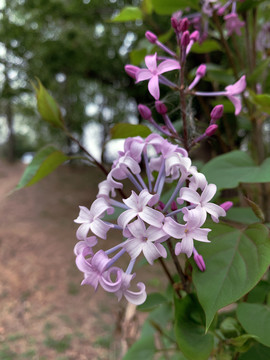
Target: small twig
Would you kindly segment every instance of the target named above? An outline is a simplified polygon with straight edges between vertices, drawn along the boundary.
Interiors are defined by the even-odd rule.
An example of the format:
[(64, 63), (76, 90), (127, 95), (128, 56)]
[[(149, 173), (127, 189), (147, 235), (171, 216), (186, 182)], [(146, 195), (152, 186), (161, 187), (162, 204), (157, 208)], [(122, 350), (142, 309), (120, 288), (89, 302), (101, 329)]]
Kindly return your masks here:
[(171, 240), (172, 239), (168, 239), (167, 244), (168, 242), (168, 247), (173, 260), (174, 264), (179, 275), (183, 286), (183, 288), (187, 293), (188, 291), (188, 290), (186, 282), (186, 277), (183, 272), (178, 259), (176, 255), (175, 254)]

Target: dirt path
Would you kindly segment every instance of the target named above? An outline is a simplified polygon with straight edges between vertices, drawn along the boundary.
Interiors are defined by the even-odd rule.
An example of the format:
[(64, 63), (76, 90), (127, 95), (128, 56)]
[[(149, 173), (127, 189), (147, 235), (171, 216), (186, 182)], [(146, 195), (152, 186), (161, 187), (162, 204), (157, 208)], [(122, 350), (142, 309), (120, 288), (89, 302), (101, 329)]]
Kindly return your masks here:
[(62, 167), (37, 185), (17, 192), (7, 198), (3, 196), (16, 185), (24, 168), (22, 164), (10, 165), (0, 162), (0, 286), (0, 360), (32, 359), (37, 360), (102, 360), (115, 359), (111, 347), (113, 336), (114, 324), (119, 307), (115, 297), (105, 294), (101, 291), (96, 294), (88, 287), (79, 287), (83, 276), (74, 265), (73, 247), (76, 242), (75, 233), (77, 226), (72, 220), (78, 216), (78, 205), (89, 206), (95, 197), (97, 190), (97, 184), (102, 178), (95, 169)]

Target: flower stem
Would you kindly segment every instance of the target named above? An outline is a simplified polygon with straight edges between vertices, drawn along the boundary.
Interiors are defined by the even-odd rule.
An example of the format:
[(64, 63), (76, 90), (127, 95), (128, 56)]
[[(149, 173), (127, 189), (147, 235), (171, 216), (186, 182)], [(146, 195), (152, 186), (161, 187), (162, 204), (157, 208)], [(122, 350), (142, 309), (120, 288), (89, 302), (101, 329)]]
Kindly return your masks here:
[(183, 288), (187, 293), (188, 291), (187, 285), (186, 282), (186, 277), (183, 272), (178, 259), (176, 255), (175, 254), (172, 243), (171, 239), (168, 239), (167, 242), (169, 250), (173, 260), (174, 264), (179, 275), (183, 286)]

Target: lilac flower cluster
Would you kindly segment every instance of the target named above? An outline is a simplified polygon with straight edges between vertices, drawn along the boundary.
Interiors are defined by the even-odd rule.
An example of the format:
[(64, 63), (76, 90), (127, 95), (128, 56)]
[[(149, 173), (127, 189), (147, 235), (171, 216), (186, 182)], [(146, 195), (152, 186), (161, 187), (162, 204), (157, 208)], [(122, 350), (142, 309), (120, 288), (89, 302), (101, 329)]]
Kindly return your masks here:
[[(198, 171), (189, 158), (186, 150), (169, 142), (157, 134), (151, 134), (145, 139), (140, 137), (128, 138), (124, 144), (124, 151), (120, 151), (118, 159), (114, 163), (106, 179), (99, 184), (99, 193), (89, 209), (81, 205), (79, 215), (75, 222), (80, 224), (76, 234), (79, 241), (74, 248), (77, 266), (84, 274), (83, 284), (89, 284), (96, 290), (100, 286), (106, 291), (116, 294), (119, 301), (124, 296), (130, 303), (141, 304), (146, 300), (146, 292), (145, 285), (141, 282), (137, 283), (138, 291), (130, 290), (131, 282), (134, 278), (133, 268), (138, 257), (142, 254), (151, 266), (157, 258), (167, 258), (166, 241), (173, 241), (175, 254), (185, 253), (189, 258), (192, 254), (200, 270), (205, 271), (205, 266), (202, 256), (195, 250), (194, 241), (209, 242), (208, 238), (209, 228), (203, 228), (208, 213), (214, 222), (218, 222), (220, 216), (225, 216), (231, 203), (224, 203), (222, 207), (210, 202), (216, 192), (216, 185), (208, 184), (204, 175)], [(108, 231), (115, 229), (121, 232), (119, 239), (125, 238), (115, 246), (106, 250), (93, 251), (98, 242), (98, 238), (106, 240)], [(116, 196), (117, 190), (123, 194), (123, 180), (130, 181), (134, 188), (129, 196), (118, 200)], [(117, 259), (126, 255), (129, 259), (126, 271), (116, 265)], [(165, 202), (163, 192), (164, 184), (175, 182), (173, 187)], [(115, 223), (106, 221), (106, 214), (112, 215), (116, 209), (121, 212)]]

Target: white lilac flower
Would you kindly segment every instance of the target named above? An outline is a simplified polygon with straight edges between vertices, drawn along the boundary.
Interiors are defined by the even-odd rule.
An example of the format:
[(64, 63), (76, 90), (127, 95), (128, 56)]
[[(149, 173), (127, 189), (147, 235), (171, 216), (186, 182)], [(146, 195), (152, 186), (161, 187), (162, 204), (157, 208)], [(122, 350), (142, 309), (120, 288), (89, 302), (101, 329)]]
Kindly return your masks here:
[[(220, 216), (225, 216), (230, 204), (219, 206), (209, 202), (216, 192), (216, 185), (208, 184), (204, 175), (198, 172), (196, 167), (192, 163), (186, 150), (169, 142), (156, 134), (151, 134), (145, 139), (138, 137), (125, 139), (124, 151), (120, 152), (118, 159), (114, 162), (106, 180), (100, 183), (97, 198), (89, 209), (81, 205), (79, 215), (75, 222), (80, 224), (76, 234), (79, 241), (75, 246), (76, 263), (80, 271), (84, 272), (84, 279), (82, 284), (88, 284), (96, 290), (99, 285), (106, 291), (114, 293), (119, 301), (123, 296), (129, 301), (137, 305), (145, 301), (146, 297), (145, 285), (141, 282), (137, 283), (138, 291), (132, 291), (132, 282), (135, 276), (132, 272), (138, 258), (144, 256), (151, 266), (158, 259), (167, 257), (165, 243), (171, 237), (174, 244), (174, 251), (176, 255), (184, 253), (189, 257), (193, 254), (195, 262), (200, 270), (204, 271), (207, 265), (197, 251), (194, 245), (194, 241), (209, 242), (207, 237), (210, 229), (203, 227), (208, 212), (214, 221), (218, 221)], [(107, 235), (113, 229), (120, 232), (119, 243), (111, 248), (107, 246), (107, 250), (94, 251), (93, 248), (100, 239), (106, 239)], [(163, 185), (174, 181), (175, 185), (167, 201), (162, 203), (163, 193)], [(126, 257), (128, 261), (126, 270), (116, 266), (119, 257)], [(115, 222), (106, 221), (106, 214), (111, 215), (117, 207), (118, 215)], [(122, 183), (128, 181), (133, 185), (133, 190), (123, 198), (126, 188)], [(117, 197), (115, 192), (121, 188), (121, 198)], [(96, 236), (89, 236), (91, 232)]]

